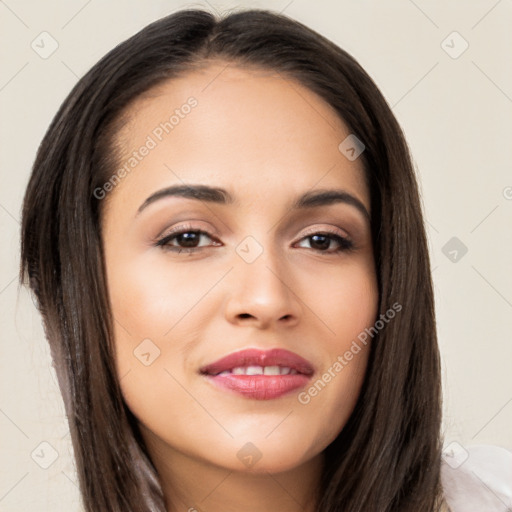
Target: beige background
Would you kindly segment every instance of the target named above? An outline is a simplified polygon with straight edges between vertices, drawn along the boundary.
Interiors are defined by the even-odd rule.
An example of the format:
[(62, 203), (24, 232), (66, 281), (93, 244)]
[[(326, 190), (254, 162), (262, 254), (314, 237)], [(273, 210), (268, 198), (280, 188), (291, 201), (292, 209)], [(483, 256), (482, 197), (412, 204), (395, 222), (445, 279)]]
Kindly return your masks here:
[[(413, 0), (306, 1), (214, 2), (59, 0), (41, 1), (0, 0), (1, 65), (0, 69), (1, 169), (0, 210), (1, 247), (0, 274), (0, 307), (2, 340), (0, 410), (2, 468), (0, 482), (0, 509), (5, 512), (35, 510), (60, 512), (80, 511), (70, 445), (61, 399), (38, 315), (27, 292), (17, 286), (20, 205), (36, 148), (57, 109), (74, 84), (106, 52), (150, 22), (183, 6), (206, 6), (212, 11), (246, 7), (266, 7), (281, 11), (324, 34), (352, 54), (372, 76), (385, 95), (406, 133), (419, 173), (428, 228), (436, 296), (439, 337), (443, 360), (446, 444), (456, 441), (464, 446), (489, 442), (512, 450), (512, 269), (512, 63), (512, 4), (511, 0), (440, 1)], [(45, 30), (59, 43), (56, 51), (44, 60), (30, 45)], [(459, 247), (446, 245), (454, 236)], [(460, 244), (467, 246), (467, 253), (462, 255)]]

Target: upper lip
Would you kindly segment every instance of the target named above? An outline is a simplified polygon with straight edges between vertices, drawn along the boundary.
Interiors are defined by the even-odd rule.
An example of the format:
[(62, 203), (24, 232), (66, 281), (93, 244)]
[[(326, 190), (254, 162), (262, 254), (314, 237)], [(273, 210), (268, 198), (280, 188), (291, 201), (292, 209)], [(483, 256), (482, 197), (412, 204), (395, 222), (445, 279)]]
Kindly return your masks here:
[(289, 350), (281, 349), (262, 350), (256, 349), (245, 349), (230, 354), (216, 361), (200, 368), (200, 374), (216, 375), (224, 371), (238, 367), (257, 366), (275, 366), (288, 367), (296, 370), (299, 374), (312, 375), (314, 372), (314, 368), (310, 362)]

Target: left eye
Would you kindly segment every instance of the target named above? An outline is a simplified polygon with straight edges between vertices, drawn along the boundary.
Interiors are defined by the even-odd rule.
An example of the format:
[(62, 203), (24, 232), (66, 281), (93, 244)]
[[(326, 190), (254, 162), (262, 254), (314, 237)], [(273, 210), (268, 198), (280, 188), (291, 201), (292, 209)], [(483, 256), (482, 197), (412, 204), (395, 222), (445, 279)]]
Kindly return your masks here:
[[(329, 254), (332, 253), (336, 253), (349, 250), (353, 248), (353, 243), (349, 239), (333, 233), (323, 233), (319, 232), (319, 233), (310, 234), (302, 238), (301, 241), (308, 241), (309, 239), (310, 248), (318, 252)], [(338, 247), (327, 251), (333, 241)]]

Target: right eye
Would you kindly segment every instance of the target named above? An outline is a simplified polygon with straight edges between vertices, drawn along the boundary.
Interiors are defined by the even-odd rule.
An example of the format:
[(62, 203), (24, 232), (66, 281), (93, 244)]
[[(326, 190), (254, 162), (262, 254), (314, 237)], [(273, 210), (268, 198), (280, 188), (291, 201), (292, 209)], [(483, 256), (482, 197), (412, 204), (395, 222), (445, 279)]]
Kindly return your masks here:
[(204, 230), (194, 229), (188, 225), (177, 229), (172, 232), (165, 235), (157, 241), (156, 246), (162, 247), (162, 249), (179, 253), (184, 252), (189, 253), (196, 252), (202, 248), (212, 246), (212, 244), (199, 245), (200, 243), (205, 237), (213, 241), (213, 236)]

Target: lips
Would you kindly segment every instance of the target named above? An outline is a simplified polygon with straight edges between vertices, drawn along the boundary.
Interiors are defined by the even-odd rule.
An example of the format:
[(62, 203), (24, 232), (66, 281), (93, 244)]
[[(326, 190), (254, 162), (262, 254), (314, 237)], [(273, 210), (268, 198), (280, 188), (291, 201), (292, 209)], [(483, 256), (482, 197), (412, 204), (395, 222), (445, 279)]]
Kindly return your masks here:
[(237, 393), (247, 398), (262, 400), (274, 399), (291, 392), (306, 385), (315, 371), (310, 362), (292, 352), (282, 349), (274, 349), (266, 351), (250, 349), (233, 353), (201, 368), (200, 373), (205, 376), (208, 380), (219, 388)]

